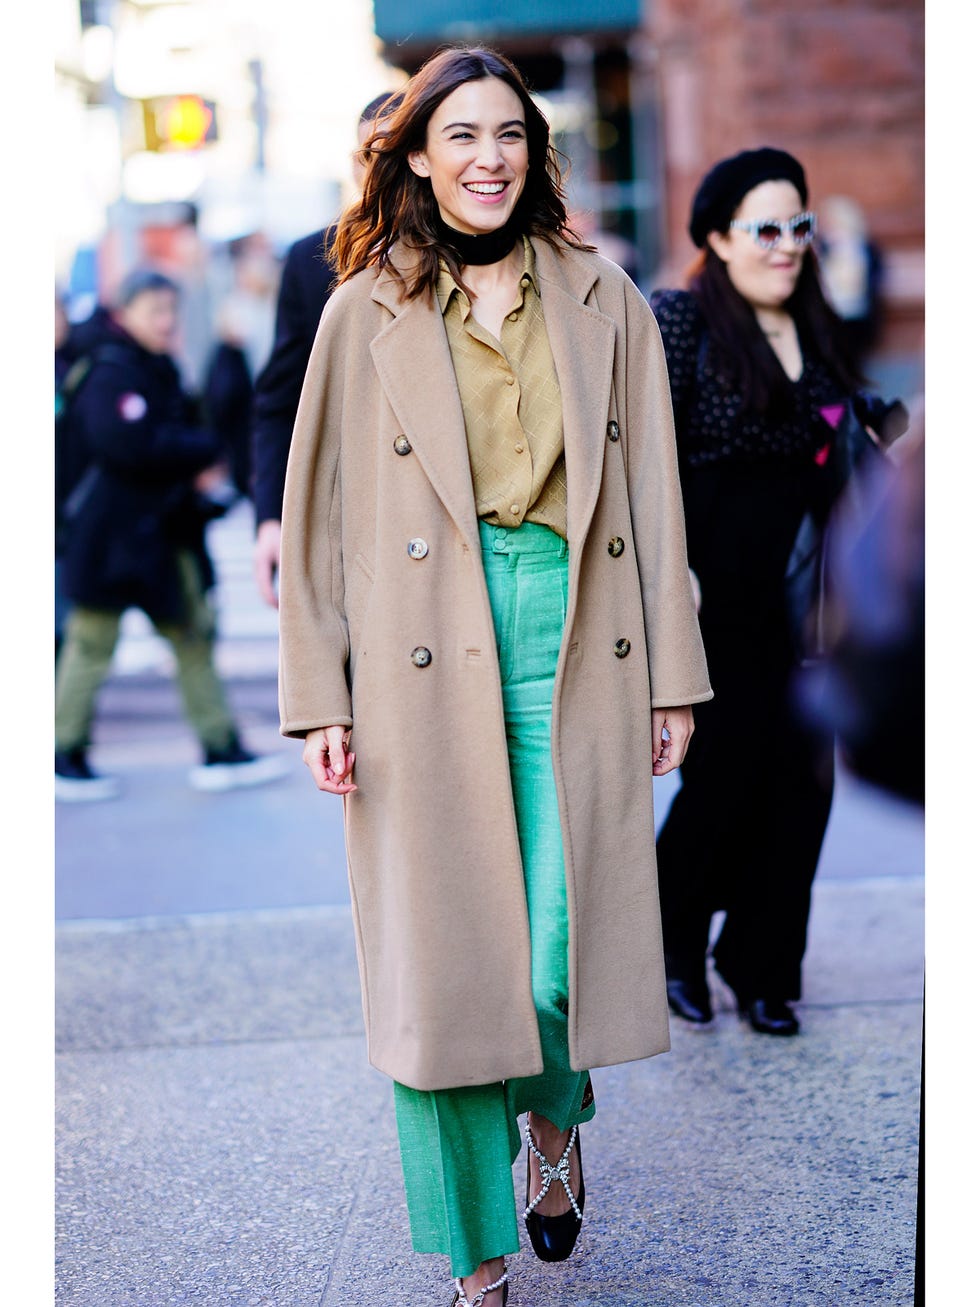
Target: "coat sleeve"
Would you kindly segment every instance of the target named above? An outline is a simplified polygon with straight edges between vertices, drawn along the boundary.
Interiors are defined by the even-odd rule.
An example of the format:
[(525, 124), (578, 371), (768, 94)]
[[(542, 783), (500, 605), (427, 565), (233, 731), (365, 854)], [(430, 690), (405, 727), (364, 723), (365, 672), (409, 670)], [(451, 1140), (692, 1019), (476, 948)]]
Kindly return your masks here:
[(687, 558), (685, 527), (668, 374), (660, 332), (649, 305), (631, 283), (625, 283), (625, 342), (622, 384), (624, 453), (642, 594), (653, 707), (679, 706), (706, 701), (712, 697)]
[(272, 352), (255, 384), (253, 434), (253, 493), (256, 522), (281, 518), (285, 475), (292, 434), (304, 378), (319, 318), (333, 285), (332, 275), (323, 262), (314, 261), (313, 242), (305, 238), (290, 248), (283, 270), (277, 307), (275, 341)]
[(280, 575), (280, 673), (279, 680), (280, 732), (287, 737), (303, 738), (309, 730), (328, 725), (352, 725), (348, 668), (349, 652), (342, 559), (341, 468), (345, 316), (339, 304), (336, 312), (326, 312), (317, 334), (301, 395), (288, 458), (283, 506)]
[(76, 397), (79, 425), (93, 459), (117, 475), (151, 484), (167, 484), (191, 477), (214, 462), (220, 451), (220, 443), (211, 432), (180, 421), (162, 421), (143, 395), (132, 388), (140, 383), (125, 369), (108, 362), (95, 365), (89, 378)]

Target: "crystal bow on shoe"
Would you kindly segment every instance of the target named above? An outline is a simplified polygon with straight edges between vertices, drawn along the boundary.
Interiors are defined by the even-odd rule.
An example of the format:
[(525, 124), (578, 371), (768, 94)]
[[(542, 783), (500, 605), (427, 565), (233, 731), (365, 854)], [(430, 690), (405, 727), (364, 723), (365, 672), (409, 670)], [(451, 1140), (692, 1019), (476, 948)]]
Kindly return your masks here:
[(577, 1200), (570, 1187), (570, 1155), (577, 1139), (578, 1125), (571, 1128), (568, 1142), (561, 1156), (555, 1165), (550, 1164), (545, 1156), (534, 1144), (529, 1123), (525, 1124), (525, 1134), (529, 1150), (537, 1159), (542, 1179), (542, 1187), (534, 1198), (528, 1202), (523, 1215), (525, 1220), (549, 1192), (552, 1182), (557, 1179), (565, 1190), (576, 1218), (581, 1221), (582, 1215)]
[[(566, 1147), (556, 1164), (551, 1165), (534, 1143), (528, 1122), (525, 1132), (528, 1145), (527, 1166), (527, 1188), (524, 1220), (533, 1250), (539, 1259), (548, 1262), (565, 1260), (572, 1252), (581, 1229), (585, 1198), (584, 1175), (582, 1169), (580, 1138), (577, 1125), (572, 1127)], [(561, 1184), (571, 1204), (571, 1209), (557, 1216), (545, 1216), (535, 1210), (556, 1180)], [(537, 1158), (542, 1178), (542, 1187), (532, 1200), (530, 1194), (531, 1154)], [(577, 1196), (572, 1193), (570, 1182), (570, 1158), (573, 1147), (579, 1160), (580, 1182)]]

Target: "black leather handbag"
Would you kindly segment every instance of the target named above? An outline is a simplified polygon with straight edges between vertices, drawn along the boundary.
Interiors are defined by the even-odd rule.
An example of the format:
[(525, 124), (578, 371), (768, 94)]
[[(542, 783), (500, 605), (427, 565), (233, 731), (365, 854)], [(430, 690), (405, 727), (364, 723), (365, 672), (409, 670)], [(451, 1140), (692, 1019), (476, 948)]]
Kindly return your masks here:
[[(783, 579), (787, 615), (798, 659), (803, 665), (817, 661), (827, 652), (834, 632), (829, 631), (830, 606), (829, 549), (835, 513), (846, 500), (849, 511), (860, 514), (870, 471), (875, 461), (884, 457), (884, 447), (908, 428), (909, 413), (900, 400), (887, 401), (863, 390), (833, 410), (824, 410), (824, 416), (834, 431), (828, 454), (828, 492), (822, 508), (809, 511), (802, 519)], [(870, 435), (869, 426), (878, 436)]]

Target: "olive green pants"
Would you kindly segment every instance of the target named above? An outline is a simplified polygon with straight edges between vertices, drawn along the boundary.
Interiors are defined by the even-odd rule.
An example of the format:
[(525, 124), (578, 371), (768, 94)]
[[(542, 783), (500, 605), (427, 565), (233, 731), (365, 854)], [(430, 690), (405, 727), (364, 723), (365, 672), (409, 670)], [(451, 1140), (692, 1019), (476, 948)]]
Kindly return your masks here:
[(395, 1082), (395, 1107), (413, 1246), (416, 1251), (448, 1254), (453, 1276), (469, 1275), (484, 1261), (519, 1250), (512, 1167), (522, 1147), (517, 1117), (531, 1109), (564, 1130), (593, 1118), (595, 1111), (588, 1072), (573, 1072), (569, 1066), (567, 1039), (568, 987), (568, 926), (564, 860), (551, 755), (552, 692), (567, 603), (567, 543), (546, 527), (528, 522), (514, 530), (480, 523), (483, 560), (497, 637), (514, 803), (523, 864), (531, 939), (532, 983), (545, 1069), (541, 1075), (480, 1086), (421, 1092)]
[[(203, 588), (196, 558), (189, 552), (181, 551), (178, 556), (184, 612), (181, 620), (153, 623), (158, 634), (168, 642), (176, 660), (177, 675), (185, 716), (204, 748), (223, 749), (235, 738), (235, 725), (213, 659), (216, 624), (213, 609)], [(120, 629), (123, 611), (74, 606), (70, 611), (65, 628), (65, 639), (57, 662), (55, 704), (55, 749), (66, 752), (88, 745), (98, 692), (109, 672)]]

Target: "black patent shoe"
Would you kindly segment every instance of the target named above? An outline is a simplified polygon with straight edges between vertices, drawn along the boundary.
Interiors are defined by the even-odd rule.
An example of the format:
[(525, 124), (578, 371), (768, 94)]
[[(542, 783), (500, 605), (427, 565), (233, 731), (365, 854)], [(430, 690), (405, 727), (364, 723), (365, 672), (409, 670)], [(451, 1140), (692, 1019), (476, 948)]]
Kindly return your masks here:
[(508, 1273), (505, 1267), (502, 1276), (491, 1284), (485, 1285), (470, 1301), (465, 1294), (461, 1279), (456, 1278), (456, 1292), (449, 1307), (481, 1307), (487, 1294), (502, 1286), (502, 1304), (506, 1307), (508, 1296)]
[[(524, 1220), (533, 1250), (539, 1259), (546, 1262), (555, 1262), (567, 1259), (574, 1248), (581, 1226), (585, 1202), (585, 1188), (578, 1125), (571, 1128), (568, 1142), (558, 1162), (553, 1167), (534, 1144), (529, 1124), (526, 1122), (525, 1132), (528, 1148), (526, 1204)], [(564, 1189), (571, 1204), (570, 1210), (557, 1216), (544, 1216), (534, 1210), (547, 1193), (554, 1179), (558, 1181)], [(531, 1155), (532, 1151), (537, 1159), (542, 1177), (542, 1187), (532, 1201), (530, 1194)], [(569, 1183), (571, 1150), (574, 1146), (579, 1165), (580, 1185), (577, 1197), (573, 1195)]]
[(742, 1016), (748, 1019), (753, 1029), (760, 1033), (782, 1036), (791, 1036), (799, 1033), (800, 1027), (799, 1021), (784, 999), (755, 999), (747, 1000), (739, 999), (739, 1011)]
[(678, 979), (668, 979), (666, 984), (668, 1006), (674, 1014), (691, 1023), (704, 1026), (712, 1022), (713, 1014), (707, 983), (694, 983)]

